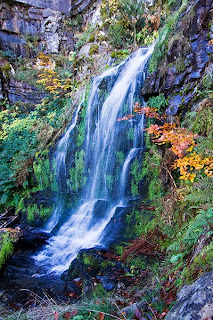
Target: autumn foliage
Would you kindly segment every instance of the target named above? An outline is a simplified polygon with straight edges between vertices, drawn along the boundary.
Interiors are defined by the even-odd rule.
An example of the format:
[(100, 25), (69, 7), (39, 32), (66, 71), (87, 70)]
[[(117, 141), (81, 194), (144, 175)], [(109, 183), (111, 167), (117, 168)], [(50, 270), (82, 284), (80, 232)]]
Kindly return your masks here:
[(58, 94), (61, 92), (66, 91), (72, 88), (72, 85), (70, 79), (61, 79), (56, 70), (54, 61), (48, 56), (41, 52), (38, 55), (36, 63), (34, 67), (35, 69), (40, 71), (38, 76), (39, 78), (40, 79), (36, 82), (44, 86), (46, 90), (50, 92), (52, 94)]
[[(179, 169), (180, 173), (180, 179), (193, 182), (196, 176), (197, 171), (202, 172), (208, 176), (213, 178), (213, 158), (209, 157), (203, 157), (195, 151), (193, 150), (196, 145), (196, 139), (198, 135), (191, 132), (184, 128), (180, 128), (179, 121), (176, 122), (179, 124), (165, 122), (166, 116), (158, 113), (156, 108), (153, 108), (141, 106), (137, 103), (136, 103), (133, 109), (137, 114), (144, 114), (148, 118), (153, 118), (157, 120), (162, 124), (151, 124), (145, 131), (152, 136), (152, 140), (155, 144), (162, 145), (167, 145), (177, 158), (174, 162), (173, 167), (175, 169)], [(124, 117), (117, 120), (119, 121), (132, 119), (133, 115), (128, 115)]]

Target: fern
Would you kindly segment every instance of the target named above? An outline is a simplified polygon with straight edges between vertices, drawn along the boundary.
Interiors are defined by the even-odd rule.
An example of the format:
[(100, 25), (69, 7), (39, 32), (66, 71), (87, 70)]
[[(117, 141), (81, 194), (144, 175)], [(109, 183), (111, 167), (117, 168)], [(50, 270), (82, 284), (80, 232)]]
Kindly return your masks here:
[(207, 207), (208, 207), (212, 206), (212, 202), (213, 180), (211, 177), (202, 177), (198, 183), (193, 184), (192, 188), (191, 193), (186, 196), (185, 199), (187, 201), (190, 203), (203, 205), (203, 204)]
[(194, 245), (198, 240), (201, 235), (205, 232), (205, 233), (209, 231), (210, 230), (210, 226), (213, 222), (213, 208), (209, 208), (208, 210), (199, 210), (200, 213), (191, 221), (190, 222), (186, 231), (183, 238), (183, 242), (184, 242), (189, 245)]
[(175, 253), (180, 253), (178, 252), (183, 251), (187, 252), (192, 246), (196, 244), (201, 235), (205, 233), (209, 236), (212, 232), (211, 230), (211, 226), (213, 222), (213, 208), (209, 208), (206, 210), (199, 210), (197, 216), (189, 221), (189, 223), (182, 228), (178, 234), (176, 239), (168, 246), (167, 251), (169, 251)]

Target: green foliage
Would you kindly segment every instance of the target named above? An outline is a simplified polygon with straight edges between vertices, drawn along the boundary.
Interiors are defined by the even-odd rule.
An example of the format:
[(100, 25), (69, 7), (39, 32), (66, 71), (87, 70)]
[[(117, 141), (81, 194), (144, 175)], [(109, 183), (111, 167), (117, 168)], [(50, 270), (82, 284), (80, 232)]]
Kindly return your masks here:
[(208, 238), (213, 233), (211, 230), (211, 226), (213, 222), (213, 209), (211, 208), (210, 208), (206, 210), (199, 210), (197, 215), (193, 218), (189, 220), (187, 224), (184, 224), (183, 226), (180, 230), (175, 240), (168, 246), (167, 251), (173, 252), (180, 253), (179, 250), (184, 251), (184, 253), (188, 253), (191, 248), (197, 243), (200, 236), (205, 234)]
[(145, 20), (143, 16), (144, 10), (143, 4), (141, 1), (135, 0), (130, 1), (128, 0), (120, 0), (119, 3), (119, 8), (123, 19), (127, 19), (131, 24), (135, 24), (139, 26), (141, 29), (145, 24)]
[(187, 201), (191, 204), (198, 207), (203, 205), (208, 206), (212, 206), (213, 202), (212, 194), (213, 186), (213, 182), (211, 177), (206, 176), (204, 177), (199, 177), (201, 178), (197, 181), (199, 182), (194, 183), (191, 187), (190, 193), (185, 196), (185, 201)]
[(164, 58), (166, 54), (168, 49), (168, 44), (169, 38), (174, 29), (175, 26), (182, 12), (186, 9), (188, 4), (188, 0), (183, 0), (182, 3), (181, 7), (176, 12), (172, 12), (170, 17), (167, 23), (162, 29), (159, 33), (159, 37), (157, 43), (156, 43), (154, 51), (149, 61), (149, 70), (150, 72), (154, 72), (162, 62), (163, 56)]
[(112, 58), (120, 61), (120, 60), (124, 60), (128, 57), (130, 53), (129, 50), (125, 49), (123, 50), (117, 50), (112, 52), (111, 56)]
[(149, 107), (154, 108), (155, 108), (159, 111), (161, 111), (163, 109), (167, 106), (168, 106), (168, 101), (165, 97), (163, 93), (159, 94), (161, 95), (151, 97), (150, 99), (149, 97), (148, 103), (147, 103)]
[(79, 150), (81, 151), (76, 151), (75, 156), (75, 161), (74, 168), (73, 166), (70, 170), (70, 178), (67, 182), (70, 187), (71, 190), (76, 193), (86, 185), (87, 178), (85, 177), (84, 172), (85, 171), (84, 164), (84, 159), (85, 155), (84, 150)]
[(13, 253), (14, 248), (11, 240), (8, 233), (2, 233), (4, 234), (0, 234), (0, 270), (4, 264), (5, 263), (7, 258)]
[(81, 48), (82, 46), (88, 42), (89, 42), (90, 37), (92, 33), (93, 33), (95, 29), (94, 26), (90, 25), (89, 25), (85, 31), (80, 35), (76, 44), (75, 45), (75, 49), (77, 50)]
[(111, 42), (114, 47), (121, 47), (123, 43), (124, 39), (124, 29), (123, 25), (119, 22), (117, 23), (115, 23), (109, 26), (108, 31)]
[(86, 111), (86, 107), (82, 107), (80, 114), (80, 122), (78, 123), (77, 130), (77, 134), (76, 143), (77, 147), (83, 146), (81, 145), (83, 144), (85, 137), (85, 127)]
[(47, 220), (49, 218), (52, 211), (52, 208), (48, 207), (43, 207), (42, 205), (38, 207), (35, 203), (34, 205), (29, 205), (26, 210), (27, 210), (27, 219), (29, 223), (30, 223), (34, 222), (36, 217), (38, 217), (42, 219), (43, 220)]
[(145, 177), (146, 183), (148, 186), (148, 199), (154, 201), (159, 201), (161, 197), (163, 194), (163, 189), (162, 182), (160, 178), (160, 167), (162, 159), (162, 156), (155, 145), (152, 145), (149, 151), (144, 154), (144, 158), (143, 159), (141, 177)]
[(204, 76), (203, 75), (202, 82), (202, 86), (206, 89), (212, 89), (213, 85), (213, 77), (211, 73), (210, 72), (208, 73)]
[(122, 165), (124, 162), (124, 153), (121, 151), (116, 151), (116, 162), (120, 165)]
[[(0, 193), (1, 209), (8, 205), (17, 208), (21, 195), (21, 191), (25, 192), (28, 190), (37, 191), (50, 186), (52, 191), (58, 190), (54, 176), (54, 170), (50, 171), (50, 165), (47, 156), (48, 151), (47, 146), (54, 137), (53, 132), (57, 129), (62, 127), (66, 105), (70, 102), (68, 98), (62, 98), (51, 101), (46, 100), (33, 108), (26, 106), (22, 103), (13, 105), (3, 102), (3, 107), (0, 113), (0, 148), (1, 152), (0, 159)], [(38, 154), (39, 150), (46, 150), (46, 155)], [(32, 172), (35, 168), (35, 180), (32, 179)], [(33, 158), (35, 160), (33, 166)]]
[(33, 163), (33, 168), (36, 180), (37, 185), (35, 186), (33, 190), (35, 191), (39, 191), (44, 190), (50, 187), (52, 191), (57, 191), (58, 189), (56, 178), (56, 165), (54, 161), (51, 168), (50, 160), (47, 158), (48, 154), (48, 153), (43, 156), (38, 155)]
[(112, 190), (112, 189), (114, 182), (114, 176), (109, 174), (106, 176), (106, 183), (108, 190)]
[(202, 106), (196, 111), (192, 111), (186, 114), (186, 115), (183, 122), (183, 126), (186, 125), (193, 132), (206, 137), (209, 139), (213, 139), (213, 133), (212, 129), (213, 125), (213, 107), (210, 103), (206, 105)]

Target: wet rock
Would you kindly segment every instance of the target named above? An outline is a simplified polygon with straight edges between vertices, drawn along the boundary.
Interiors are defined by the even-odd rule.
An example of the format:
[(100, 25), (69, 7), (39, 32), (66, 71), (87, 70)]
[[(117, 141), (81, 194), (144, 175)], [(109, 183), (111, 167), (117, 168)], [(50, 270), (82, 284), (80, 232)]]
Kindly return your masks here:
[(34, 248), (42, 245), (43, 244), (47, 243), (49, 236), (47, 233), (40, 231), (37, 229), (32, 227), (21, 225), (19, 225), (19, 227), (22, 231), (23, 234), (18, 243), (22, 248)]
[(168, 115), (172, 115), (172, 116), (177, 114), (179, 108), (182, 103), (182, 97), (180, 95), (176, 95), (170, 99), (169, 102), (169, 106), (166, 110), (166, 114)]
[(121, 241), (125, 239), (125, 235), (123, 231), (125, 230), (126, 222), (126, 214), (132, 209), (130, 209), (127, 207), (117, 207), (114, 214), (112, 218), (107, 225), (105, 229), (103, 234), (104, 242), (105, 246), (108, 247), (112, 244), (114, 244)]
[(190, 75), (189, 79), (191, 80), (195, 80), (200, 78), (201, 76), (201, 70), (196, 70), (198, 71), (193, 71)]
[(86, 278), (87, 279), (97, 274), (101, 271), (105, 261), (107, 265), (107, 259), (103, 258), (103, 254), (107, 252), (106, 251), (101, 249), (91, 248), (93, 249), (82, 249), (78, 254), (76, 258), (71, 264), (69, 268), (69, 273), (70, 279), (74, 279), (80, 277)]
[(118, 281), (115, 277), (103, 276), (104, 277), (99, 277), (101, 283), (103, 287), (106, 291), (112, 291), (116, 286), (118, 282)]
[(65, 284), (64, 288), (64, 292), (67, 297), (74, 298), (74, 299), (79, 298), (82, 293), (81, 287), (76, 284), (77, 283), (79, 282), (71, 281), (67, 281)]
[(201, 276), (196, 282), (191, 285), (183, 287), (178, 294), (178, 298), (177, 302), (165, 318), (165, 320), (208, 320), (212, 319), (213, 315), (213, 272), (209, 272)]
[(103, 249), (93, 248), (85, 250), (85, 249), (80, 251), (77, 257), (71, 264), (68, 273), (66, 272), (62, 275), (62, 279), (67, 281), (71, 279), (79, 282), (77, 278), (80, 277), (84, 283), (100, 282), (105, 290), (109, 291), (113, 290), (116, 286), (118, 282), (120, 277), (125, 275), (126, 270), (116, 256), (111, 252)]

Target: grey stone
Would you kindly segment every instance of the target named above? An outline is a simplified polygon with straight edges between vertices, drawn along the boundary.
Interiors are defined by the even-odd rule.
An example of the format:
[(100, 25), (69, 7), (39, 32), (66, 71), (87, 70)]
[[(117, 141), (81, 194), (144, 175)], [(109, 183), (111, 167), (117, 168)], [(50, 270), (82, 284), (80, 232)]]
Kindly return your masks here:
[(91, 47), (91, 44), (87, 44), (83, 46), (80, 50), (78, 56), (80, 58), (83, 56), (88, 57), (89, 56), (89, 52)]
[(71, 0), (62, 0), (64, 1), (56, 0), (15, 0), (15, 2), (17, 2), (30, 5), (31, 6), (41, 8), (48, 8), (53, 9), (62, 13), (66, 14), (70, 14), (71, 8)]
[(12, 103), (21, 102), (19, 101), (26, 103), (36, 104), (41, 102), (42, 98), (44, 98), (44, 94), (40, 92), (39, 91), (36, 87), (32, 86), (29, 84), (25, 82), (19, 82), (15, 80), (11, 79), (10, 82), (8, 93), (8, 97), (10, 102)]
[(183, 287), (178, 294), (178, 298), (177, 302), (165, 318), (165, 320), (197, 320), (212, 319), (213, 315), (213, 272), (210, 272), (203, 275), (195, 282), (191, 285)]

